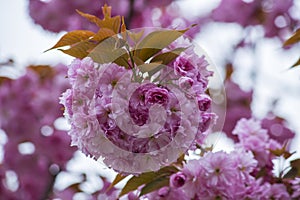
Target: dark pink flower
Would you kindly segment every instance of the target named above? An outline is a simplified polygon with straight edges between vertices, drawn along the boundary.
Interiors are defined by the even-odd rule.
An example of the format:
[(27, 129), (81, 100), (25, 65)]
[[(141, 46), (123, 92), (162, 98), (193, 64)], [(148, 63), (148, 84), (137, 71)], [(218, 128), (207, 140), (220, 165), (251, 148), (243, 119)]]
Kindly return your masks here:
[(169, 91), (167, 89), (158, 87), (156, 87), (149, 89), (145, 94), (145, 103), (151, 105), (156, 103), (161, 104), (167, 104), (169, 99)]
[(182, 187), (185, 183), (187, 177), (186, 176), (183, 172), (178, 172), (178, 173), (171, 175), (170, 180), (170, 186), (176, 188)]

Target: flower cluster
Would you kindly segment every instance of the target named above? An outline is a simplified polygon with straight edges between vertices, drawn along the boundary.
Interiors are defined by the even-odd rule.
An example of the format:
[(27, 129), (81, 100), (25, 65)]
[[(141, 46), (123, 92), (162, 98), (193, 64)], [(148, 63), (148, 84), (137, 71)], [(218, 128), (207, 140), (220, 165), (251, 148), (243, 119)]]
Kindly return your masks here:
[[(1, 178), (1, 190), (0, 199), (41, 199), (45, 198), (54, 181), (54, 177), (60, 170), (64, 170), (67, 161), (73, 156), (74, 148), (69, 147), (70, 141), (69, 137), (61, 130), (56, 127), (54, 123), (57, 118), (62, 117), (62, 108), (58, 103), (58, 98), (61, 92), (67, 88), (68, 84), (64, 77), (66, 72), (66, 65), (59, 65), (53, 68), (46, 66), (38, 66), (30, 67), (26, 70), (26, 74), (15, 80), (4, 80), (0, 85), (0, 127), (4, 132), (8, 140), (4, 145), (4, 158), (0, 168)], [(14, 179), (12, 177), (16, 177), (16, 182), (14, 188), (7, 188), (6, 181)]]
[[(204, 133), (208, 128), (214, 116), (210, 111), (210, 97), (204, 94), (207, 87), (208, 79), (212, 74), (207, 68), (208, 64), (204, 56), (198, 56), (191, 47), (185, 46), (187, 50), (179, 54), (176, 59), (162, 69), (159, 73), (161, 78), (157, 81), (145, 80), (141, 82), (133, 80), (136, 76), (134, 71), (140, 68), (134, 65), (135, 70), (118, 65), (114, 63), (102, 64), (96, 64), (88, 57), (81, 60), (77, 59), (73, 61), (69, 68), (68, 75), (72, 88), (67, 90), (61, 98), (61, 102), (65, 107), (65, 114), (72, 126), (70, 132), (73, 145), (77, 145), (84, 153), (96, 159), (102, 157), (107, 165), (118, 171), (136, 173), (146, 171), (157, 170), (161, 167), (175, 161), (182, 154), (192, 147), (196, 140), (204, 138)], [(179, 39), (162, 51), (168, 51), (189, 44), (187, 39)]]
[[(171, 175), (169, 185), (162, 188), (145, 196), (146, 199), (173, 199), (180, 196), (180, 199), (216, 199), (220, 198), (225, 199), (289, 199), (299, 196), (299, 179), (289, 182), (276, 182), (271, 172), (272, 166), (266, 166), (266, 162), (270, 162), (272, 158), (270, 150), (278, 148), (278, 144), (273, 140), (268, 138), (267, 131), (260, 126), (260, 121), (252, 119), (241, 119), (232, 133), (237, 134), (240, 140), (235, 146), (235, 150), (229, 153), (221, 151), (217, 152), (207, 152), (203, 156), (196, 160), (188, 160), (181, 170)], [(292, 187), (291, 192), (287, 189)], [(258, 174), (258, 172), (267, 174)]]
[(248, 120), (244, 119), (241, 119), (237, 124), (234, 130), (233, 129), (233, 134), (237, 135), (239, 139), (239, 143), (237, 145), (244, 149), (248, 151), (252, 151), (255, 155), (256, 160), (259, 162), (260, 167), (266, 167), (272, 169), (273, 165), (272, 160), (274, 157), (270, 151), (271, 150), (280, 149), (281, 145), (276, 141), (272, 139), (270, 139), (268, 132), (266, 129), (262, 129), (261, 124), (259, 121), (252, 119)]
[[(181, 194), (182, 199), (214, 199), (218, 198), (235, 199), (241, 199), (246, 196), (253, 184), (256, 184), (254, 177), (250, 174), (256, 166), (257, 162), (254, 158), (252, 153), (243, 151), (235, 151), (230, 153), (220, 152), (212, 153), (211, 151), (198, 160), (191, 160), (186, 163), (181, 171), (174, 174), (170, 177), (170, 185), (165, 194), (159, 194), (160, 197), (169, 197), (167, 199), (173, 199), (168, 195), (176, 195), (174, 193)], [(153, 194), (148, 195), (152, 196)]]

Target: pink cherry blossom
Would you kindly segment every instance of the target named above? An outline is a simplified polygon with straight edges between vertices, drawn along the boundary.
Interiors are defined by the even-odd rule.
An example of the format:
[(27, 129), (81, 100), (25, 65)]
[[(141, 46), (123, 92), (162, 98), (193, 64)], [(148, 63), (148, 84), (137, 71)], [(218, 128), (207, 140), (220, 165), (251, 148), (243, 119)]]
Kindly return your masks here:
[[(176, 159), (179, 153), (187, 151), (195, 141), (199, 139), (214, 121), (215, 115), (210, 112), (210, 98), (203, 94), (207, 87), (208, 77), (213, 74), (206, 69), (208, 64), (204, 56), (199, 56), (195, 53), (193, 48), (189, 47), (187, 51), (190, 55), (182, 54), (192, 67), (193, 74), (174, 74), (174, 70), (162, 79), (158, 85), (147, 80), (141, 83), (133, 81), (133, 71), (112, 63), (104, 64), (96, 64), (88, 57), (81, 60), (76, 59), (70, 65), (68, 74), (72, 88), (62, 95), (61, 102), (66, 108), (65, 114), (71, 125), (70, 135), (72, 139), (72, 144), (78, 146), (85, 154), (97, 159), (101, 156), (105, 158), (104, 162), (109, 166), (120, 172), (133, 172), (138, 173), (142, 170), (153, 170), (165, 165)], [(179, 77), (192, 77), (195, 85), (199, 85), (199, 89), (193, 88), (186, 91), (181, 91), (172, 85), (179, 85)], [(183, 43), (175, 42), (167, 48), (175, 48), (189, 44), (189, 40), (184, 40)], [(176, 61), (171, 63), (166, 68), (170, 69), (176, 66)], [(170, 85), (169, 77), (178, 77), (172, 80)], [(145, 154), (150, 154), (147, 158), (141, 158)], [(101, 146), (107, 146), (104, 150)], [(130, 165), (134, 161), (136, 165)], [(164, 74), (164, 69), (160, 73)]]
[[(8, 140), (4, 146), (4, 157), (1, 166), (1, 173), (8, 172), (12, 172), (16, 174), (18, 184), (16, 190), (13, 194), (9, 193), (9, 188), (2, 189), (8, 192), (1, 193), (0, 198), (7, 199), (42, 199), (48, 196), (56, 176), (60, 171), (65, 169), (66, 164), (72, 157), (75, 149), (70, 146), (70, 139), (66, 133), (58, 129), (55, 125), (55, 120), (62, 116), (62, 108), (58, 103), (59, 94), (69, 86), (65, 78), (66, 70), (66, 66), (62, 65), (58, 65), (54, 67), (31, 67), (26, 69), (26, 73), (22, 76), (14, 80), (3, 81), (0, 87), (0, 103), (1, 107), (0, 116), (0, 128), (4, 131), (8, 138)], [(5, 181), (1, 176), (1, 182)], [(39, 177), (38, 179), (32, 177)], [(5, 195), (11, 195), (10, 197)]]

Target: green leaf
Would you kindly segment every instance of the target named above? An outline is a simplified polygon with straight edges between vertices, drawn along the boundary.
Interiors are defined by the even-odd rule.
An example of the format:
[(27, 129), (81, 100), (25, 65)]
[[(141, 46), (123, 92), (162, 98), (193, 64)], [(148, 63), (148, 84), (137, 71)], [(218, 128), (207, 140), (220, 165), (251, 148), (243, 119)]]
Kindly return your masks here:
[(143, 187), (139, 196), (142, 196), (156, 190), (169, 185), (169, 176), (161, 176), (163, 177), (159, 177), (148, 183)]
[(124, 48), (118, 47), (116, 47), (117, 41), (119, 39), (117, 39), (113, 37), (109, 37), (97, 45), (89, 54), (90, 57), (96, 62), (101, 64), (106, 63), (110, 63), (116, 61), (126, 63), (126, 56), (127, 52)]
[(129, 37), (135, 44), (138, 43), (144, 34), (144, 29), (140, 30), (142, 31), (136, 32), (137, 33), (128, 30), (127, 33)]
[[(147, 186), (147, 188), (145, 190), (145, 192), (150, 191), (154, 188), (153, 184), (159, 184), (160, 186), (165, 184), (165, 181), (163, 177), (168, 177), (172, 174), (178, 171), (178, 170), (176, 167), (172, 166), (169, 166), (165, 167), (156, 172), (147, 172), (143, 173), (138, 176), (135, 176), (130, 179), (129, 180), (122, 190), (119, 196), (120, 197), (130, 192), (135, 190), (139, 187), (143, 185)], [(148, 186), (146, 185), (151, 184)]]
[(71, 46), (75, 46), (75, 45), (88, 40), (90, 38), (95, 35), (95, 33), (91, 31), (83, 30), (74, 30), (76, 31), (72, 31), (65, 34), (54, 46), (44, 52), (61, 47)]
[(141, 65), (145, 65), (144, 61), (139, 58), (135, 56), (132, 56), (132, 58), (134, 62), (137, 66)]
[(296, 160), (291, 161), (291, 167), (293, 167), (298, 169), (298, 175), (300, 175), (300, 159), (296, 159)]
[(128, 176), (124, 176), (120, 174), (117, 174), (113, 182), (112, 181), (112, 186), (116, 185), (118, 183), (127, 177)]
[(154, 179), (155, 179), (156, 175), (155, 172), (147, 172), (145, 173), (138, 175), (140, 176), (135, 176), (130, 179), (124, 187), (121, 192), (119, 196), (120, 197), (128, 193), (137, 189), (138, 187), (150, 182)]
[(163, 53), (156, 56), (151, 59), (150, 64), (159, 62), (161, 64), (154, 68), (148, 71), (149, 76), (151, 76), (153, 75), (162, 69), (168, 64), (179, 56), (181, 52), (185, 51), (188, 48), (179, 48), (172, 50), (173, 51)]
[(168, 52), (163, 53), (153, 57), (150, 62), (161, 62), (161, 63), (166, 65), (168, 64), (179, 56), (180, 54), (181, 53), (187, 49), (188, 48), (177, 48), (173, 50)]
[(105, 190), (108, 191), (114, 187), (114, 186), (127, 177), (128, 176), (124, 176), (120, 174), (117, 174), (115, 178), (108, 188)]
[(291, 168), (289, 172), (283, 177), (286, 178), (291, 178), (300, 177), (300, 159), (297, 159), (290, 162), (290, 164)]
[(140, 69), (141, 73), (142, 71), (143, 73), (152, 71), (156, 69), (160, 66), (161, 66), (161, 63), (146, 63), (144, 64), (136, 66)]
[(297, 177), (298, 171), (299, 170), (295, 168), (291, 168), (284, 176), (283, 178), (287, 179), (285, 178), (290, 179), (295, 179), (293, 178)]
[(124, 54), (113, 61), (114, 63), (120, 66), (123, 66), (128, 69), (130, 66), (129, 62), (128, 64), (129, 55), (126, 53), (124, 53)]
[(141, 60), (146, 61), (164, 48), (166, 47), (181, 36), (187, 31), (187, 29), (185, 30), (180, 30), (182, 31), (174, 30), (161, 30), (152, 32), (149, 34), (137, 44), (134, 54), (136, 56), (140, 58)]
[(291, 37), (284, 42), (283, 46), (286, 47), (294, 44), (300, 41), (300, 29), (298, 29)]
[(161, 70), (165, 67), (167, 66), (165, 65), (161, 64), (159, 65), (155, 68), (149, 71), (148, 73), (150, 77), (153, 76), (153, 75)]

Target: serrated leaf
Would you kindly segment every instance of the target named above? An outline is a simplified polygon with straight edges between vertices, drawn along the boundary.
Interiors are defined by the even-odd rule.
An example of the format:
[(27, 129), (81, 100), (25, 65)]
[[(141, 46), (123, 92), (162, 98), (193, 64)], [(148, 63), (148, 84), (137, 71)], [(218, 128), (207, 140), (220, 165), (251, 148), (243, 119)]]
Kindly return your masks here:
[(177, 48), (173, 50), (168, 52), (163, 53), (153, 57), (150, 62), (160, 62), (165, 65), (169, 64), (172, 61), (177, 58), (180, 54), (181, 53), (187, 49), (188, 48)]
[(297, 61), (298, 62), (296, 62), (289, 68), (293, 68), (296, 67), (300, 65), (300, 57)]
[[(178, 169), (172, 166), (168, 166), (166, 167), (165, 167), (156, 172), (147, 172), (143, 173), (138, 176), (135, 176), (130, 179), (129, 180), (122, 190), (119, 196), (120, 197), (128, 193), (137, 189), (141, 186), (145, 184), (146, 185), (151, 182), (152, 182), (161, 177), (167, 177), (174, 173), (178, 171)], [(152, 188), (151, 184), (147, 190), (149, 190)]]
[(95, 33), (91, 31), (83, 30), (74, 30), (76, 31), (72, 31), (65, 34), (54, 46), (47, 50), (45, 52), (50, 50), (62, 47), (71, 46), (73, 46), (79, 43), (87, 40), (93, 36), (94, 36)]
[(139, 196), (142, 196), (149, 193), (161, 188), (165, 186), (168, 186), (169, 184), (169, 176), (161, 176), (163, 177), (159, 177), (148, 183), (142, 188)]
[(135, 53), (134, 55), (138, 57), (142, 60), (145, 61), (150, 58), (177, 39), (184, 34), (187, 30), (180, 30), (182, 31), (174, 30), (158, 30), (160, 31), (155, 31), (149, 34), (137, 44), (136, 48)]
[(300, 41), (300, 29), (297, 29), (295, 33), (288, 39), (284, 42), (283, 46), (286, 47), (294, 44)]

